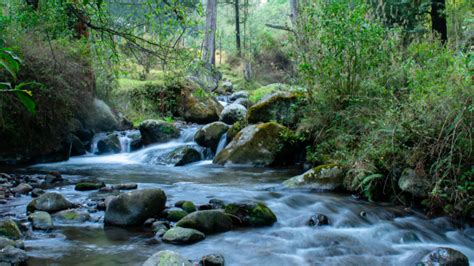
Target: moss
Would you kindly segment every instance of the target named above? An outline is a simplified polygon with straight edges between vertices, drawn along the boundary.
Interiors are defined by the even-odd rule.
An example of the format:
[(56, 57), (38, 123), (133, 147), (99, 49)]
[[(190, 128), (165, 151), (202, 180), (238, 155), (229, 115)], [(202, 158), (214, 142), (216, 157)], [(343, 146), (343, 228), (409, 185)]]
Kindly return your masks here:
[(297, 109), (298, 97), (294, 94), (288, 94), (280, 93), (276, 94), (265, 100), (261, 101), (249, 108), (248, 113), (248, 117), (249, 123), (253, 123), (275, 121), (284, 125), (288, 126), (295, 125), (298, 119), (298, 107)]
[(266, 226), (272, 225), (273, 223), (277, 221), (277, 216), (264, 204), (259, 202), (257, 203), (234, 203), (228, 204), (225, 208), (225, 212), (233, 216), (238, 217), (240, 225), (253, 227)]
[(17, 225), (13, 220), (9, 219), (5, 219), (5, 220), (0, 221), (0, 236), (2, 236), (15, 240), (21, 238), (21, 232)]
[(288, 91), (290, 87), (288, 85), (279, 83), (274, 83), (276, 84), (271, 84), (257, 89), (250, 92), (250, 96), (249, 99), (253, 102), (257, 102), (259, 101), (265, 96), (278, 91)]
[(167, 219), (168, 220), (172, 222), (176, 222), (180, 220), (188, 214), (186, 211), (180, 210), (171, 210), (168, 212)]
[(255, 226), (269, 225), (273, 224), (277, 220), (276, 216), (268, 207), (261, 203), (257, 203), (253, 209), (252, 208), (251, 216), (252, 224)]
[(197, 209), (194, 203), (190, 201), (185, 201), (187, 202), (184, 202), (181, 208), (188, 213), (191, 213), (196, 211)]
[(66, 212), (68, 213), (64, 213), (62, 217), (67, 220), (74, 220), (78, 218), (78, 217), (77, 213), (73, 212)]

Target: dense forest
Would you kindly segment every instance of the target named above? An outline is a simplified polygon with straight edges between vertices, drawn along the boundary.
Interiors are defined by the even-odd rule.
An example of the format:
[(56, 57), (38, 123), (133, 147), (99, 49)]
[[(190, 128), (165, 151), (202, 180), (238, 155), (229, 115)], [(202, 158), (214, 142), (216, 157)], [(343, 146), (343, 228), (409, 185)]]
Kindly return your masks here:
[(0, 0), (0, 264), (11, 265), (467, 265), (474, 262), (474, 18), (474, 2), (465, 0), (35, 0)]

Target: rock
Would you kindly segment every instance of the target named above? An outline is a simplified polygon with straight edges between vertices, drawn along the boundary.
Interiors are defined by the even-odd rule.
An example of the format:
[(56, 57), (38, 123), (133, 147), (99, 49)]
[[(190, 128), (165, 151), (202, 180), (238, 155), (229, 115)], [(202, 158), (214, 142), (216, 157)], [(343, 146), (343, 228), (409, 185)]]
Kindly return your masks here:
[(155, 237), (161, 238), (170, 228), (170, 224), (167, 222), (162, 221), (158, 221), (153, 223), (152, 228), (155, 233)]
[(286, 126), (294, 126), (298, 121), (300, 115), (297, 111), (300, 107), (298, 103), (298, 99), (296, 95), (289, 93), (279, 92), (263, 99), (251, 107), (248, 111), (248, 119), (249, 123), (268, 122), (275, 121)]
[(234, 93), (230, 96), (229, 97), (229, 101), (233, 102), (237, 100), (238, 99), (242, 98), (247, 99), (249, 98), (249, 92), (247, 91), (239, 91)]
[(180, 220), (188, 214), (186, 211), (182, 210), (170, 210), (168, 211), (167, 220), (168, 220), (172, 222), (176, 222)]
[(4, 237), (0, 237), (0, 249), (2, 249), (8, 246), (16, 247), (14, 246), (16, 246), (16, 242), (15, 241)]
[(222, 91), (227, 94), (229, 93), (232, 93), (234, 89), (233, 83), (232, 82), (228, 80), (225, 80), (221, 83)]
[(58, 212), (53, 215), (53, 218), (61, 223), (66, 224), (78, 224), (86, 222), (91, 220), (91, 217), (89, 213), (75, 209), (69, 209), (71, 210), (66, 210)]
[(240, 203), (235, 203), (227, 204), (225, 208), (225, 212), (230, 215), (234, 217), (239, 218), (234, 220), (238, 226), (243, 226), (254, 227), (267, 226), (271, 225), (277, 221), (275, 214), (263, 203), (245, 202)]
[(165, 156), (164, 161), (169, 164), (173, 164), (175, 166), (184, 166), (184, 165), (199, 161), (201, 160), (201, 154), (195, 149), (191, 147), (185, 146), (181, 147), (178, 147), (173, 151)]
[(199, 88), (192, 88), (184, 88), (182, 92), (182, 97), (179, 99), (178, 106), (180, 106), (180, 110), (178, 111), (178, 115), (184, 118), (185, 121), (195, 123), (202, 124), (206, 124), (217, 121), (219, 120), (219, 116), (222, 110), (223, 110), (223, 106), (210, 94), (204, 90)]
[(12, 247), (13, 246), (8, 246), (0, 250), (0, 264), (3, 265), (10, 265), (14, 266), (18, 265), (22, 265), (28, 260), (28, 256), (26, 252), (18, 248)]
[(187, 215), (176, 224), (176, 226), (195, 229), (204, 233), (209, 234), (228, 231), (232, 229), (232, 219), (228, 215), (221, 211), (215, 210), (207, 210), (203, 211), (197, 211)]
[(166, 122), (155, 120), (145, 120), (139, 125), (139, 129), (142, 137), (142, 141), (144, 145), (148, 145), (156, 143), (163, 143), (168, 141), (172, 139), (178, 138), (180, 136), (180, 132), (178, 128), (172, 124)]
[(81, 142), (88, 142), (92, 140), (94, 135), (94, 131), (93, 131), (89, 129), (81, 129), (76, 131), (75, 132), (75, 136), (77, 136)]
[(115, 190), (130, 190), (137, 189), (138, 185), (135, 183), (124, 183), (122, 184), (116, 184), (111, 186), (112, 189)]
[(30, 202), (27, 206), (27, 212), (33, 212), (37, 210), (40, 211), (44, 211), (50, 213), (52, 213), (67, 209), (74, 208), (76, 205), (65, 199), (63, 195), (55, 192), (49, 192), (42, 195)]
[(146, 219), (153, 217), (157, 215), (164, 210), (166, 201), (166, 194), (160, 189), (144, 189), (142, 190), (138, 190), (122, 194), (110, 200), (105, 213), (104, 222), (106, 225), (127, 226), (133, 226), (142, 225)]
[(31, 196), (34, 198), (38, 197), (46, 192), (42, 189), (38, 188), (34, 188), (31, 192)]
[(286, 141), (285, 136), (293, 133), (289, 129), (279, 124), (272, 122), (262, 124), (249, 126), (240, 131), (226, 147), (215, 156), (213, 163), (222, 165), (227, 164), (248, 164), (256, 166), (267, 166), (278, 165), (288, 163), (294, 153), (292, 150), (292, 146), (287, 144)]
[(199, 264), (201, 266), (224, 266), (225, 264), (225, 260), (222, 254), (210, 254), (205, 256), (204, 256), (200, 259)]
[(327, 216), (322, 214), (318, 214), (311, 216), (307, 224), (312, 227), (316, 226), (320, 226), (329, 225), (329, 220)]
[(101, 188), (105, 187), (105, 183), (103, 182), (80, 182), (75, 185), (75, 190), (78, 191), (85, 191), (98, 190)]
[(49, 175), (46, 175), (42, 183), (42, 186), (46, 188), (48, 188), (54, 186), (59, 185), (64, 183), (64, 180), (61, 175), (47, 174)]
[(415, 170), (411, 169), (405, 169), (402, 173), (401, 177), (398, 181), (399, 188), (403, 191), (409, 193), (416, 197), (426, 197), (431, 191), (432, 186), (430, 180), (425, 176), (421, 176), (417, 174)]
[(202, 204), (204, 205), (199, 205), (198, 208), (198, 210), (210, 210), (214, 209), (212, 205), (210, 204)]
[(248, 125), (247, 121), (241, 121), (234, 123), (229, 129), (227, 132), (227, 143), (230, 143), (241, 130), (248, 126)]
[(246, 119), (247, 115), (247, 109), (242, 105), (234, 103), (231, 104), (226, 106), (225, 106), (223, 110), (220, 115), (220, 121), (231, 125), (239, 121), (243, 121)]
[(418, 265), (431, 266), (440, 265), (463, 266), (469, 266), (469, 261), (466, 255), (456, 250), (450, 248), (444, 247), (439, 247), (432, 251), (422, 258), (420, 262), (416, 264)]
[(71, 156), (78, 156), (86, 154), (86, 149), (84, 145), (80, 139), (76, 136), (74, 134), (71, 138)]
[(130, 144), (130, 150), (131, 152), (136, 151), (142, 148), (144, 144), (143, 143), (142, 139), (140, 138), (138, 139), (133, 139)]
[(196, 211), (197, 209), (194, 203), (190, 201), (186, 201), (182, 204), (181, 208), (188, 213), (191, 213)]
[(3, 236), (10, 239), (16, 240), (21, 238), (22, 234), (18, 226), (13, 220), (8, 218), (3, 218), (5, 219), (0, 220), (0, 236)]
[(224, 201), (217, 199), (211, 199), (210, 201), (209, 199), (209, 204), (211, 204), (213, 209), (224, 209), (226, 205), (225, 205)]
[(103, 132), (112, 131), (118, 129), (119, 125), (118, 119), (113, 113), (110, 107), (103, 101), (98, 99), (94, 99), (93, 105), (93, 109), (89, 117), (85, 122), (85, 128), (93, 129), (99, 132)]
[(26, 195), (27, 194), (31, 191), (33, 190), (32, 186), (26, 183), (22, 183), (17, 186), (11, 189), (11, 190), (13, 193), (24, 194)]
[(165, 251), (160, 251), (154, 254), (143, 263), (143, 266), (193, 266), (192, 262), (188, 260), (179, 254), (173, 251), (167, 250), (163, 250)]
[(210, 92), (215, 90), (218, 88), (219, 82), (222, 77), (222, 75), (213, 65), (201, 62), (194, 62), (188, 71), (188, 80), (189, 80), (195, 83), (200, 87), (205, 90)]
[(54, 228), (52, 219), (49, 213), (42, 211), (36, 211), (28, 216), (28, 220), (32, 222), (32, 225), (33, 229), (42, 230), (51, 230)]
[(205, 239), (205, 235), (197, 230), (193, 229), (178, 227), (174, 227), (166, 232), (163, 236), (163, 241), (174, 244), (190, 244), (198, 242)]
[(344, 171), (339, 167), (335, 164), (328, 164), (326, 165), (321, 165), (310, 170), (302, 174), (303, 175), (296, 176), (285, 181), (283, 185), (289, 188), (299, 188), (312, 189), (320, 191), (332, 191), (341, 190), (343, 187), (344, 175)]
[(253, 105), (252, 101), (251, 101), (247, 98), (240, 98), (236, 100), (232, 103), (235, 104), (239, 104), (245, 107), (245, 108), (249, 108)]
[(120, 141), (117, 135), (113, 134), (109, 134), (105, 138), (98, 141), (97, 146), (98, 154), (115, 153), (120, 153), (121, 151), (121, 146)]
[(222, 136), (226, 133), (230, 126), (222, 122), (215, 122), (208, 124), (203, 127), (197, 131), (193, 139), (201, 146), (209, 148), (214, 152), (216, 151), (217, 147)]

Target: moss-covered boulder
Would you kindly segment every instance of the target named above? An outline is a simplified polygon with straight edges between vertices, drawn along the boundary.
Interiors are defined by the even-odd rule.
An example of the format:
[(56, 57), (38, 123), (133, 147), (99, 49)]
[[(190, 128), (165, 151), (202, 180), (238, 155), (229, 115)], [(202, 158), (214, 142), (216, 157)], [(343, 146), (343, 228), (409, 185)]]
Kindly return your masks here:
[(42, 230), (51, 230), (54, 228), (53, 223), (53, 221), (49, 213), (42, 211), (35, 211), (35, 212), (31, 214), (28, 216), (28, 220), (31, 221), (31, 222), (33, 229)]
[(248, 119), (249, 123), (268, 122), (275, 121), (286, 126), (294, 127), (296, 124), (300, 115), (297, 110), (302, 110), (298, 103), (298, 99), (296, 95), (291, 93), (282, 92), (278, 92), (268, 97), (263, 98), (263, 99), (251, 107), (248, 111)]
[(97, 144), (97, 154), (118, 153), (122, 152), (121, 151), (121, 146), (120, 141), (117, 135), (115, 134), (110, 134), (105, 137), (105, 138), (98, 141)]
[(217, 121), (219, 120), (219, 116), (223, 109), (223, 107), (210, 93), (203, 89), (198, 87), (187, 87), (185, 86), (182, 91), (178, 103), (179, 108), (177, 114), (182, 117), (183, 117), (185, 121), (195, 123), (202, 124), (206, 124)]
[(228, 125), (222, 122), (214, 122), (204, 126), (195, 133), (194, 139), (199, 145), (204, 147), (211, 148), (211, 150), (215, 152), (222, 136), (228, 131), (229, 127)]
[(421, 175), (417, 174), (416, 170), (407, 168), (403, 171), (401, 176), (398, 181), (398, 185), (402, 191), (409, 193), (416, 197), (426, 197), (431, 190), (432, 189), (432, 185), (428, 177)]
[[(226, 164), (248, 164), (256, 166), (268, 166), (282, 164), (286, 163), (286, 160), (291, 160), (291, 149), (292, 144), (288, 143), (285, 137), (293, 133), (289, 129), (277, 123), (270, 122), (267, 123), (249, 126), (241, 130), (225, 148), (217, 154), (213, 161), (214, 163), (223, 165)], [(290, 156), (281, 156), (284, 154), (288, 154)]]
[(210, 234), (227, 231), (231, 230), (233, 225), (232, 220), (229, 215), (228, 215), (222, 211), (216, 210), (205, 210), (203, 211), (197, 211), (187, 215), (176, 224), (176, 226), (195, 229), (202, 232), (206, 234)]
[(77, 209), (71, 209), (67, 210), (61, 211), (53, 215), (53, 219), (58, 222), (64, 224), (77, 224), (86, 222), (91, 220), (91, 216), (88, 212), (79, 210)]
[(1, 220), (0, 221), (0, 236), (3, 236), (10, 239), (16, 240), (21, 238), (22, 234), (18, 226), (12, 219), (6, 218)]
[(97, 190), (106, 186), (104, 182), (94, 182), (90, 181), (88, 182), (80, 182), (75, 185), (75, 190), (78, 191), (86, 191)]
[(177, 148), (175, 150), (169, 153), (165, 156), (164, 161), (167, 164), (171, 164), (175, 166), (184, 166), (184, 165), (199, 161), (201, 160), (201, 153), (195, 149), (191, 147), (185, 146)]
[(187, 212), (183, 210), (178, 210), (175, 209), (167, 211), (167, 215), (166, 218), (167, 220), (172, 222), (176, 222), (180, 220), (186, 216), (187, 214), (188, 216), (188, 212)]
[(162, 238), (164, 242), (175, 244), (190, 244), (195, 243), (201, 241), (205, 239), (205, 235), (201, 232), (197, 230), (188, 228), (176, 227), (175, 227), (165, 232)]
[(248, 125), (247, 121), (241, 121), (237, 122), (232, 125), (227, 132), (227, 141), (228, 143), (232, 141), (239, 132), (243, 129), (248, 126)]
[(197, 209), (194, 203), (190, 201), (186, 201), (182, 204), (181, 208), (188, 213), (191, 213), (196, 211)]
[(163, 121), (153, 120), (146, 120), (139, 124), (139, 128), (141, 135), (143, 144), (148, 145), (156, 143), (161, 143), (166, 142), (172, 139), (180, 137), (180, 132), (178, 128), (174, 125)]
[(231, 125), (239, 121), (242, 121), (246, 119), (247, 114), (247, 110), (243, 105), (235, 103), (232, 103), (232, 104), (225, 106), (223, 110), (220, 115), (220, 121), (221, 121), (227, 124)]
[(187, 259), (176, 252), (168, 250), (163, 250), (165, 251), (160, 251), (154, 254), (149, 258), (141, 265), (146, 266), (169, 266), (173, 265), (186, 266), (193, 266), (193, 263)]
[(213, 91), (218, 88), (219, 82), (222, 77), (222, 75), (213, 65), (201, 62), (193, 62), (188, 70), (188, 74), (187, 78), (192, 82), (196, 84), (207, 91)]
[(166, 194), (160, 189), (143, 189), (125, 193), (111, 199), (107, 206), (104, 218), (104, 225), (127, 226), (133, 226), (142, 225), (146, 219), (157, 216), (159, 214), (164, 210), (166, 201)]
[(289, 179), (284, 182), (283, 185), (289, 188), (299, 188), (310, 189), (320, 191), (330, 191), (341, 190), (343, 187), (344, 175), (344, 171), (338, 165), (334, 164), (328, 164), (326, 165), (322, 165), (315, 167), (308, 171), (302, 174)]
[(76, 205), (64, 198), (64, 196), (58, 193), (54, 192), (48, 192), (31, 201), (27, 206), (27, 211), (29, 212), (40, 211), (44, 211), (50, 213), (52, 213), (72, 208), (76, 207)]
[(234, 223), (239, 226), (254, 227), (269, 226), (276, 222), (277, 218), (270, 208), (267, 207), (264, 203), (258, 202), (244, 202), (240, 203), (233, 203), (227, 204), (224, 212), (238, 219), (234, 219)]

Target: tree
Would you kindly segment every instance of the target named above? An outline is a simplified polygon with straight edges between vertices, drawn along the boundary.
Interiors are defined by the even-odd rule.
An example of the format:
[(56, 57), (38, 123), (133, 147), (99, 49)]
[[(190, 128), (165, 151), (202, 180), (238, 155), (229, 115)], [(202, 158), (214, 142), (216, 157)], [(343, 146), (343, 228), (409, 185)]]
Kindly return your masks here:
[(217, 0), (208, 0), (206, 10), (206, 21), (205, 34), (203, 51), (202, 58), (203, 61), (212, 65), (215, 65), (215, 49), (216, 51), (215, 39), (217, 23)]
[(235, 16), (235, 22), (236, 44), (237, 52), (239, 57), (241, 57), (242, 53), (241, 49), (240, 24), (240, 10), (239, 0), (235, 0), (234, 2)]
[(431, 23), (433, 32), (435, 32), (439, 34), (443, 43), (445, 43), (446, 42), (448, 38), (447, 33), (447, 24), (445, 12), (446, 10), (446, 5), (445, 0), (432, 0), (431, 3), (431, 13), (430, 11), (431, 19)]
[(290, 0), (289, 2), (290, 6), (290, 10), (291, 14), (290, 15), (293, 26), (294, 27), (296, 27), (298, 16), (298, 0)]

